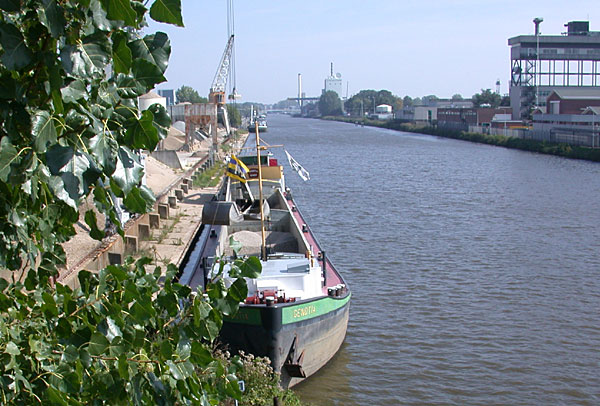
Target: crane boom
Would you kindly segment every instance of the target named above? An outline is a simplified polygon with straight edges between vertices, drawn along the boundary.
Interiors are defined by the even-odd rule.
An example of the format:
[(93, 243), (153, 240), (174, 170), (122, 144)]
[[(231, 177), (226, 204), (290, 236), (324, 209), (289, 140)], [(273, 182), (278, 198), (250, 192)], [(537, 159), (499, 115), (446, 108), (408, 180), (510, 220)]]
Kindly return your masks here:
[(231, 35), (228, 41), (211, 86), (209, 96), (209, 101), (214, 103), (221, 104), (225, 104), (225, 90), (230, 67), (234, 40), (234, 35)]

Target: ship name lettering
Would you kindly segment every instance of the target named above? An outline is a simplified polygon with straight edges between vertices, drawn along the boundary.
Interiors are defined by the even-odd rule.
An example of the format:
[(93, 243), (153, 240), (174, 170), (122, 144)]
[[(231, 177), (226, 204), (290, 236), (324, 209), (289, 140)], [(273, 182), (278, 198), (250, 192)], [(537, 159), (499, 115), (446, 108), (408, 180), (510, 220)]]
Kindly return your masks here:
[(310, 305), (302, 308), (296, 309), (293, 312), (293, 317), (296, 318), (306, 317), (307, 316), (316, 313), (316, 306), (312, 305)]

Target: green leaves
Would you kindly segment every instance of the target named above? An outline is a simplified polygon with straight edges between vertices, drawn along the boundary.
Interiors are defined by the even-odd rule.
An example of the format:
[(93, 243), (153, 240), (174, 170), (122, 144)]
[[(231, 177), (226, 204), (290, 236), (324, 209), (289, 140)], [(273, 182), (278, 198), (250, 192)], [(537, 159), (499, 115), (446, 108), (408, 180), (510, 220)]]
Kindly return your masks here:
[(132, 62), (132, 53), (127, 45), (127, 41), (126, 36), (122, 34), (123, 35), (115, 35), (113, 38), (113, 48), (112, 52), (113, 60), (113, 67), (115, 72), (127, 74), (130, 71)]
[(114, 192), (119, 195), (123, 194), (127, 195), (141, 180), (143, 173), (143, 168), (137, 156), (128, 148), (124, 147), (120, 147), (117, 152), (118, 160), (117, 168), (111, 180), (111, 184), (117, 185), (118, 190)]
[(140, 119), (134, 117), (128, 120), (127, 130), (125, 137), (126, 142), (134, 148), (139, 149), (144, 149), (152, 151), (154, 150), (159, 141), (158, 129), (154, 125), (154, 117), (152, 112), (148, 110), (144, 110)]
[(260, 274), (262, 270), (262, 266), (259, 259), (256, 257), (247, 257), (239, 266), (242, 277), (253, 278), (257, 278)]
[(181, 14), (181, 8), (180, 1), (176, 0), (155, 0), (150, 9), (150, 16), (157, 21), (173, 24), (182, 27), (184, 26), (183, 21)]
[[(10, 326), (10, 333), (0, 335), (0, 353), (6, 362), (0, 364), (0, 387), (8, 404), (33, 404), (36, 397), (53, 404), (91, 404), (99, 400), (107, 404), (122, 404), (124, 399), (136, 399), (143, 404), (185, 404), (204, 397), (210, 404), (223, 404), (225, 399), (238, 396), (236, 372), (241, 366), (213, 353), (211, 343), (218, 335), (223, 316), (215, 301), (207, 301), (203, 296), (192, 296), (190, 289), (170, 281), (177, 269), (169, 265), (166, 283), (160, 279), (163, 274), (159, 269), (149, 274), (144, 267), (148, 259), (121, 266), (110, 266), (95, 274), (84, 272), (79, 273), (81, 287), (74, 290), (58, 284), (54, 290), (35, 284), (27, 295), (20, 293), (21, 285), (10, 284), (0, 279), (1, 302), (6, 300), (9, 308), (22, 308), (22, 312), (8, 311), (0, 313), (0, 323)], [(221, 292), (233, 314), (237, 305), (233, 302), (244, 296), (245, 285), (241, 278), (231, 289)]]
[(115, 139), (112, 138), (110, 133), (104, 132), (98, 132), (90, 141), (90, 148), (97, 158), (99, 166), (103, 169), (104, 174), (108, 175), (112, 175), (116, 168), (117, 163), (118, 143)]
[(135, 213), (144, 213), (151, 209), (155, 201), (154, 195), (150, 189), (146, 186), (141, 186), (133, 189), (126, 195), (123, 202), (129, 211)]
[(88, 348), (89, 354), (93, 356), (99, 356), (103, 354), (108, 348), (110, 344), (107, 338), (103, 334), (96, 332), (91, 336)]
[(90, 227), (90, 235), (93, 239), (101, 241), (104, 237), (104, 232), (99, 229), (97, 223), (96, 215), (94, 211), (92, 210), (88, 210), (85, 215), (85, 220), (86, 224)]
[(5, 11), (12, 12), (19, 11), (21, 6), (21, 0), (0, 0), (0, 9), (1, 9)]
[[(2, 402), (9, 404), (122, 404), (133, 398), (139, 404), (222, 404), (229, 386), (235, 381), (207, 344), (216, 339), (224, 318), (220, 307), (234, 313), (247, 288), (239, 281), (229, 290), (219, 287), (220, 302), (192, 296), (190, 289), (171, 282), (176, 270), (169, 266), (166, 280), (162, 270), (147, 274), (148, 261), (108, 267), (97, 275), (83, 271), (78, 274), (80, 288), (72, 289), (58, 284), (53, 289), (48, 281), (67, 260), (61, 244), (75, 234), (74, 225), (82, 216), (93, 238), (105, 237), (97, 217), (98, 212), (117, 223), (114, 208), (116, 194), (130, 212), (146, 212), (155, 200), (151, 191), (140, 183), (144, 172), (136, 150), (154, 148), (171, 124), (164, 108), (158, 105), (140, 113), (137, 98), (164, 80), (171, 48), (166, 33), (145, 35), (139, 31), (148, 15), (157, 20), (182, 26), (180, 0), (155, 0), (147, 3), (135, 0), (0, 0), (0, 141), (0, 268), (25, 271), (20, 284), (0, 280), (0, 366)], [(95, 208), (79, 215), (80, 203), (92, 194)]]
[[(7, 69), (12, 70), (20, 70), (31, 64), (33, 60), (33, 52), (26, 46), (24, 38), (19, 29), (14, 25), (9, 23), (1, 22), (0, 25), (0, 43), (4, 51), (4, 53), (0, 59)], [(5, 2), (10, 4), (13, 2)]]
[(41, 153), (45, 152), (48, 144), (54, 144), (57, 140), (57, 131), (52, 118), (49, 112), (44, 110), (39, 110), (33, 115), (32, 124), (32, 133), (35, 138), (34, 140), (34, 144), (36, 152)]
[(66, 23), (64, 15), (64, 10), (58, 5), (56, 0), (45, 0), (42, 7), (37, 10), (40, 21), (50, 32), (53, 38), (57, 38), (63, 34)]
[(50, 185), (57, 197), (59, 199), (76, 209), (81, 198), (87, 194), (90, 186), (96, 182), (100, 175), (100, 171), (95, 165), (90, 155), (75, 150), (71, 147), (64, 147), (55, 145), (46, 152), (47, 164), (53, 177), (50, 180)]
[(67, 103), (75, 103), (79, 100), (84, 99), (87, 95), (87, 90), (84, 81), (80, 79), (74, 80), (66, 86), (61, 89), (61, 93), (63, 101)]
[(0, 141), (0, 178), (3, 182), (7, 182), (10, 174), (12, 165), (19, 162), (19, 154), (17, 150), (13, 145), (8, 137), (2, 137)]
[(133, 8), (132, 8), (130, 0), (101, 0), (102, 7), (103, 7), (107, 14), (107, 17), (112, 20), (119, 20), (123, 21), (126, 25), (131, 26), (137, 27), (137, 15)]
[(158, 66), (154, 64), (143, 59), (135, 59), (132, 65), (132, 71), (138, 81), (146, 86), (146, 88), (153, 88), (157, 84), (166, 81), (166, 80)]
[(168, 64), (168, 59), (170, 55), (171, 49), (169, 40), (166, 34), (161, 32), (154, 33), (156, 34), (147, 35), (141, 39), (136, 40), (129, 43), (129, 46), (132, 51), (133, 60), (142, 60), (156, 66), (160, 70), (161, 74), (165, 72)]

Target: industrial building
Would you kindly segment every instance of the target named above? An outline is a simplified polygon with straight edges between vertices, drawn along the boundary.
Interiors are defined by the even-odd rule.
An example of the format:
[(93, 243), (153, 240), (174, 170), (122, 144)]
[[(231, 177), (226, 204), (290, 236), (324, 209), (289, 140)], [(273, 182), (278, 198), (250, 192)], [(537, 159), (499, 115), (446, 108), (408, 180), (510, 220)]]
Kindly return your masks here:
[(175, 93), (173, 89), (158, 89), (158, 94), (166, 99), (166, 104), (167, 106), (171, 106), (175, 104)]
[(324, 82), (324, 86), (323, 93), (328, 91), (332, 91), (336, 92), (339, 98), (342, 99), (342, 77), (340, 73), (336, 73), (334, 76), (333, 62), (331, 64), (330, 76), (327, 77)]
[(474, 108), (437, 108), (437, 124), (439, 128), (443, 128), (462, 131), (472, 131), (471, 127), (490, 127), (494, 118), (498, 115), (503, 115), (510, 114), (510, 108), (506, 107), (492, 108), (482, 107)]
[(511, 68), (510, 97), (513, 119), (529, 119), (533, 109), (539, 107), (541, 111), (545, 111), (547, 97), (555, 90), (567, 88), (591, 88), (597, 90), (600, 94), (600, 31), (590, 31), (588, 21), (572, 21), (565, 24), (567, 32), (562, 35), (541, 35), (540, 26), (543, 19), (537, 18), (533, 20), (535, 28), (534, 35), (521, 35), (509, 39), (508, 43), (511, 48)]
[(564, 88), (553, 91), (547, 99), (547, 113), (539, 112), (533, 115), (533, 131), (530, 135), (537, 139), (555, 142), (560, 142), (591, 147), (599, 148), (600, 92), (599, 88), (588, 88)]

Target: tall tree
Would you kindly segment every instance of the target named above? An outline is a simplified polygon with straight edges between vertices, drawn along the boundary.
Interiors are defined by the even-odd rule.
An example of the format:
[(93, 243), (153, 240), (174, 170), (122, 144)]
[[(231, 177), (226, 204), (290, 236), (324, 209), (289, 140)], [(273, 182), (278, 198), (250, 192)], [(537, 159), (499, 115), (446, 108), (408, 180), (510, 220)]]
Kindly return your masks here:
[(396, 110), (402, 108), (403, 100), (395, 96), (389, 90), (382, 90), (378, 91), (374, 90), (361, 90), (361, 91), (347, 100), (345, 104), (346, 111), (347, 111), (354, 115), (360, 115), (361, 110), (365, 113), (369, 112), (373, 113), (376, 106), (382, 104), (387, 104), (392, 106)]
[(410, 96), (406, 95), (403, 99), (403, 105), (404, 107), (408, 107), (413, 106), (413, 100)]
[(231, 126), (235, 127), (239, 127), (241, 124), (241, 115), (236, 105), (232, 104), (228, 104), (226, 105), (229, 121)]
[(204, 103), (208, 102), (208, 99), (204, 97), (201, 97), (197, 91), (191, 87), (186, 85), (182, 85), (179, 89), (176, 90), (176, 98), (178, 103), (188, 102), (193, 103)]
[[(135, 150), (153, 150), (166, 131), (171, 119), (158, 103), (141, 113), (136, 99), (164, 80), (171, 46), (165, 33), (142, 33), (148, 13), (154, 20), (183, 26), (180, 0), (158, 0), (142, 2), (135, 0), (0, 0), (0, 113), (0, 272), (13, 277), (0, 279), (0, 396), (3, 404), (49, 404), (60, 405), (101, 404), (218, 404), (227, 396), (240, 397), (234, 368), (228, 370), (212, 356), (211, 349), (225, 314), (232, 314), (246, 293), (244, 277), (255, 277), (261, 266), (257, 258), (233, 264), (239, 277), (230, 291), (221, 282), (209, 283), (207, 296), (192, 297), (190, 288), (170, 282), (176, 270), (172, 265), (166, 272), (158, 268), (148, 274), (148, 260), (108, 267), (97, 274), (81, 271), (78, 289), (49, 282), (66, 259), (61, 243), (73, 236), (81, 202), (91, 196), (98, 210), (118, 224), (112, 196), (121, 197), (129, 212), (144, 212), (153, 204), (152, 192), (140, 183), (144, 171)], [(88, 211), (84, 216), (94, 238), (103, 238), (93, 211)]]
[(342, 106), (341, 101), (337, 93), (333, 91), (327, 91), (322, 94), (319, 100), (318, 106), (320, 112), (322, 116), (334, 116), (342, 114)]
[(421, 100), (424, 105), (430, 105), (434, 104), (435, 100), (436, 101), (440, 99), (435, 95), (425, 95), (427, 96), (423, 96)]
[(488, 105), (491, 107), (495, 108), (499, 106), (503, 98), (497, 93), (491, 91), (491, 89), (481, 89), (481, 93), (477, 93), (473, 95), (472, 100), (475, 107), (480, 107), (483, 105)]
[(458, 94), (454, 94), (451, 99), (453, 101), (462, 101), (463, 99), (462, 95)]

